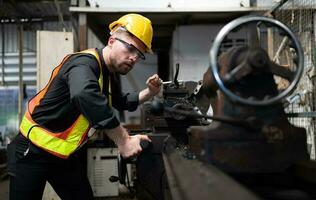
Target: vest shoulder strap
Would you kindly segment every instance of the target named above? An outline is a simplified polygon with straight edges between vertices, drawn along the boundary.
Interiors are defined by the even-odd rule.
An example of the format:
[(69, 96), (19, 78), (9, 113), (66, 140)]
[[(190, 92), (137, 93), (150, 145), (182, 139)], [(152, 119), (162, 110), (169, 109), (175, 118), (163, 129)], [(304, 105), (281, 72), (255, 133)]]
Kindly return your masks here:
[(101, 93), (103, 89), (103, 78), (102, 67), (101, 60), (99, 54), (95, 48), (91, 48), (93, 49), (88, 49), (81, 51), (75, 54), (85, 53), (86, 54), (90, 54), (94, 56), (97, 60), (100, 70), (99, 83), (101, 89)]

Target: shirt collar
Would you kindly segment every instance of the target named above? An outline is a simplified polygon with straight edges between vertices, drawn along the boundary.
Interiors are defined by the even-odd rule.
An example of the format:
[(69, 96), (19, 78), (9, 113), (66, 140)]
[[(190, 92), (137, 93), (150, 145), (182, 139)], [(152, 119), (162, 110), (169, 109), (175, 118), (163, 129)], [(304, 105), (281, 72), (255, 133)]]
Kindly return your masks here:
[(102, 52), (102, 49), (104, 48), (97, 48), (97, 52), (98, 52), (102, 67), (103, 73), (104, 74), (110, 74), (105, 62)]

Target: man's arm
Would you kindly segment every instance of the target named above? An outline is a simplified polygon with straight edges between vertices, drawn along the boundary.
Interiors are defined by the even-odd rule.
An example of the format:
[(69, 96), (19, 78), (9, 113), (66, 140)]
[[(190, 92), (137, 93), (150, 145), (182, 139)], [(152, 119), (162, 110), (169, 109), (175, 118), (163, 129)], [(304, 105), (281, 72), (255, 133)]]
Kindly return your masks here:
[(65, 78), (66, 84), (68, 84), (70, 96), (70, 100), (75, 107), (86, 117), (93, 128), (98, 129), (109, 129), (117, 127), (119, 125), (119, 121), (116, 116), (112, 108), (108, 104), (108, 99), (100, 90), (100, 86), (98, 82), (99, 74), (96, 72), (99, 68), (97, 61), (91, 56), (87, 55), (84, 55), (79, 57), (74, 60), (72, 65), (65, 74)]
[(143, 90), (139, 93), (139, 104), (141, 104), (158, 94), (162, 86), (162, 81), (157, 74), (154, 74), (154, 75), (148, 78), (146, 82), (147, 88)]
[(98, 67), (97, 63), (92, 59), (88, 57), (84, 57), (83, 60), (78, 60), (76, 64), (66, 72), (68, 73), (65, 76), (70, 92), (70, 99), (74, 104), (89, 121), (94, 128), (101, 130), (106, 133), (111, 140), (113, 140), (118, 147), (120, 152), (123, 157), (128, 157), (139, 154), (141, 151), (140, 140), (146, 140), (150, 141), (149, 136), (141, 135), (129, 136), (127, 129), (123, 128), (113, 112), (113, 109), (108, 105), (108, 101), (106, 96), (100, 92), (100, 87), (98, 82), (98, 78), (94, 71), (94, 66)]
[[(115, 128), (111, 129), (104, 129), (105, 134), (112, 140), (113, 140), (118, 147), (120, 154), (125, 158), (135, 155), (139, 154), (142, 150), (140, 143), (143, 140), (151, 141), (148, 137), (147, 135), (138, 135), (130, 136), (125, 128), (124, 128), (120, 125)], [(147, 79), (146, 84), (147, 84), (147, 88), (143, 90), (139, 93), (139, 104), (141, 104), (154, 96), (159, 92), (161, 88), (162, 82), (158, 75), (156, 74)]]
[(140, 145), (140, 141), (145, 140), (151, 142), (147, 135), (138, 135), (130, 136), (125, 128), (123, 128), (120, 124), (118, 127), (111, 129), (104, 129), (105, 134), (112, 140), (113, 140), (118, 147), (120, 154), (125, 158), (132, 156), (137, 155), (142, 151), (142, 149)]

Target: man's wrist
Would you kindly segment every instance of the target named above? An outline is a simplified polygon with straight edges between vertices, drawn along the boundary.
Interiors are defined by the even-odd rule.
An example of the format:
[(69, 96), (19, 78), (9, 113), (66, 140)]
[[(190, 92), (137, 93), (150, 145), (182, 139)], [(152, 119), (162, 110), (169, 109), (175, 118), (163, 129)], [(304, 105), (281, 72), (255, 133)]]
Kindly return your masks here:
[(154, 96), (154, 94), (149, 90), (151, 89), (147, 88), (143, 90), (139, 93), (139, 102), (142, 103), (148, 100)]
[(155, 93), (148, 88), (146, 88), (147, 92), (146, 90), (148, 98), (149, 99), (155, 96)]
[(126, 144), (126, 143), (130, 136), (128, 134), (126, 130), (122, 127), (122, 133), (121, 135), (120, 133), (121, 137), (119, 137), (117, 143), (116, 143), (119, 147), (119, 145), (123, 145)]
[(129, 135), (125, 129), (120, 125), (119, 126), (113, 129), (107, 129), (106, 132), (108, 136), (108, 137), (114, 141), (116, 145), (124, 145), (128, 139), (129, 137)]

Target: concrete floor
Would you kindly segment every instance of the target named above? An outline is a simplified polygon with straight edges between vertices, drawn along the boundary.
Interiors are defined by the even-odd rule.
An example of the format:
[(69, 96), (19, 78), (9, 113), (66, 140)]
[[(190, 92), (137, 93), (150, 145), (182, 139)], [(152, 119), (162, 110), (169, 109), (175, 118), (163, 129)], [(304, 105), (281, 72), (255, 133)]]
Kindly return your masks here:
[[(9, 178), (7, 178), (3, 180), (0, 180), (0, 200), (8, 200), (9, 198)], [(94, 198), (97, 200), (137, 200), (136, 198), (132, 198), (127, 195), (129, 194), (126, 194), (126, 191), (120, 191), (120, 196), (118, 197), (110, 197)], [(49, 200), (47, 199), (42, 199), (45, 200)]]

